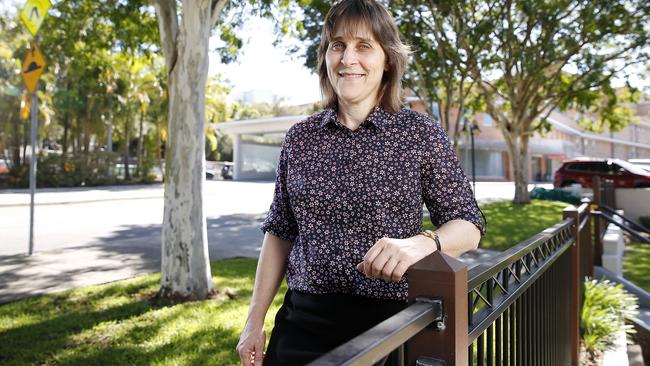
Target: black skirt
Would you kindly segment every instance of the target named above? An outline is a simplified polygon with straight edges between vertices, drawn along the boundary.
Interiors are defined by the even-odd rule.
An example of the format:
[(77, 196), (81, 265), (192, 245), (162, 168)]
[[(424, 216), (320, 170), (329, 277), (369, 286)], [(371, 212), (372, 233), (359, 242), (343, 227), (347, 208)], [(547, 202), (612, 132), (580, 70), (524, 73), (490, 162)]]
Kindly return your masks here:
[(406, 303), (401, 301), (381, 300), (354, 295), (342, 294), (324, 294), (314, 295), (288, 290), (285, 296), (283, 304), (276, 314), (275, 323), (264, 360), (264, 366), (283, 365), (303, 365), (319, 357), (367, 330), (405, 308)]

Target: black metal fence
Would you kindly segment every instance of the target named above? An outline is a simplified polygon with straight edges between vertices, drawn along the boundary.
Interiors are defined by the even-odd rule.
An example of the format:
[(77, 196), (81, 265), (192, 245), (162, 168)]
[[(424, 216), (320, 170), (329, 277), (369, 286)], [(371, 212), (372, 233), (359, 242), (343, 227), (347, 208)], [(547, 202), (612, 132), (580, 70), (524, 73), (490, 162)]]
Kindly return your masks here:
[(408, 271), (409, 294), (412, 305), (368, 331), (313, 362), (309, 365), (383, 365), (388, 355), (392, 353), (393, 365), (578, 365), (579, 349), (579, 312), (582, 300), (582, 279), (591, 273), (593, 254), (591, 250), (591, 217), (588, 203), (577, 208), (571, 206), (564, 210), (564, 220), (469, 271), (462, 262), (437, 252), (419, 262)]

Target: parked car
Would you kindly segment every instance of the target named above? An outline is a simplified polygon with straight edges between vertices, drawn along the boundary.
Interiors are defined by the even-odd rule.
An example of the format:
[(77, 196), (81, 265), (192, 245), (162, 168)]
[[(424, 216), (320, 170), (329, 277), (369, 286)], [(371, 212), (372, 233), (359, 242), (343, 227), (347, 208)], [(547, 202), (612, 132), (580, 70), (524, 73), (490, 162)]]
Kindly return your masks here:
[(629, 159), (628, 162), (629, 162), (640, 167), (645, 170), (650, 172), (650, 159)]
[(555, 172), (554, 179), (554, 187), (566, 187), (578, 184), (585, 188), (591, 188), (594, 175), (613, 180), (616, 187), (623, 188), (650, 187), (650, 173), (640, 167), (620, 159), (606, 159), (584, 158), (564, 161), (562, 167)]
[(234, 165), (233, 163), (227, 163), (222, 167), (221, 174), (222, 178), (225, 179), (233, 179)]
[(8, 166), (4, 160), (0, 160), (0, 174), (5, 174), (9, 172)]

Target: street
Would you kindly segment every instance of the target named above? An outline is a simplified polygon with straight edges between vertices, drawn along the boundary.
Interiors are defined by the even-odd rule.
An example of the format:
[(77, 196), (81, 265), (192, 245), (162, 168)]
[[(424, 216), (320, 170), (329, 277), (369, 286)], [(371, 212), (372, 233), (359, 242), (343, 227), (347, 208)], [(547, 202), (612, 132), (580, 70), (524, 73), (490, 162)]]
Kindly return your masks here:
[[(136, 188), (122, 187), (116, 189), (112, 187), (103, 188), (50, 190), (36, 195), (34, 252), (39, 252), (74, 247), (108, 247), (132, 251), (137, 248), (158, 258), (160, 242), (160, 225), (163, 213), (162, 185), (147, 187), (140, 186)], [(257, 256), (263, 233), (258, 228), (271, 203), (274, 183), (270, 182), (207, 181), (205, 188), (205, 209), (208, 225), (209, 246), (211, 258), (222, 258), (236, 256)], [(0, 228), (1, 236), (0, 255), (24, 254), (28, 251), (29, 229), (29, 195), (26, 190), (18, 193), (0, 193)], [(479, 201), (490, 199), (510, 199), (514, 191), (514, 185), (508, 182), (478, 182), (476, 195)], [(543, 184), (544, 188), (550, 188), (550, 184)]]
[[(0, 304), (40, 294), (57, 292), (72, 288), (115, 281), (160, 270), (160, 236), (163, 211), (163, 185), (127, 186), (39, 190), (35, 198), (35, 232), (34, 255), (27, 257), (29, 233), (29, 193), (25, 190), (4, 191), (0, 196)], [(259, 227), (271, 203), (274, 186), (274, 182), (252, 182), (208, 181), (205, 187), (205, 201), (210, 259), (237, 257), (258, 257), (263, 237)], [(507, 199), (513, 197), (514, 187), (512, 183), (486, 183), (477, 183), (477, 197), (480, 203), (495, 199)], [(480, 248), (460, 258), (469, 265), (484, 262), (495, 253)]]

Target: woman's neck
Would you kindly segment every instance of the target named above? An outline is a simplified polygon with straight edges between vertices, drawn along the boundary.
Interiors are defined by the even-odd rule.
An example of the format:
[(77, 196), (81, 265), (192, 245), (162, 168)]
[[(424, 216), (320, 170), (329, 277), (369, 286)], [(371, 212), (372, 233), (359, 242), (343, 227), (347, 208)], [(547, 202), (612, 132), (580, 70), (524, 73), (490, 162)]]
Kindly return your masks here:
[(356, 130), (365, 120), (377, 104), (377, 100), (372, 100), (363, 103), (355, 104), (347, 104), (343, 102), (339, 101), (338, 108), (338, 117), (341, 123), (351, 130)]

